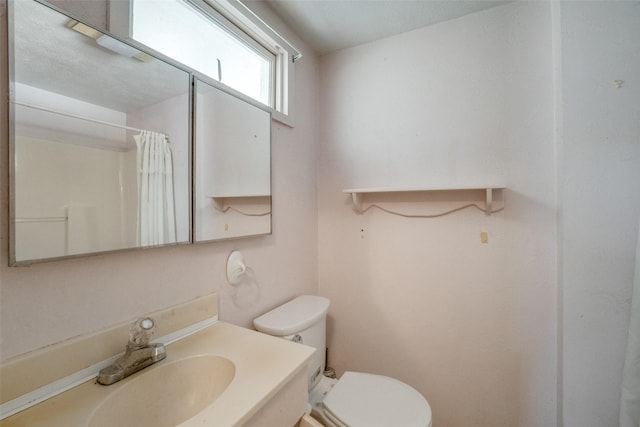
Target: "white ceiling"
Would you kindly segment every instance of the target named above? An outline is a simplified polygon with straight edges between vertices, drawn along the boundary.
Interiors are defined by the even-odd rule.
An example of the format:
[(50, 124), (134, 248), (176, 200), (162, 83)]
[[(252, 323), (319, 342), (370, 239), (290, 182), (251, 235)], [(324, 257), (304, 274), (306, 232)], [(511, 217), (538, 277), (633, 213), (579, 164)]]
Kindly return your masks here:
[(263, 1), (308, 44), (319, 54), (323, 54), (373, 41), (465, 15), (504, 4), (510, 1), (476, 0), (243, 0), (247, 1)]
[(38, 2), (16, 1), (14, 5), (13, 64), (15, 81), (123, 112), (135, 111), (169, 98), (187, 93), (189, 88), (188, 74), (157, 59), (147, 63), (119, 55), (98, 45), (94, 40), (68, 28), (70, 18)]

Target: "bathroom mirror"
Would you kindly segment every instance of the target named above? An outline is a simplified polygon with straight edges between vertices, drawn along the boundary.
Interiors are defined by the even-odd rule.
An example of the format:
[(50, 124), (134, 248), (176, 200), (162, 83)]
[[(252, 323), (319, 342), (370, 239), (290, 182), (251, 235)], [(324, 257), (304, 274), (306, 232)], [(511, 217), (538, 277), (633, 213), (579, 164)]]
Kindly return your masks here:
[(195, 142), (194, 155), (195, 179), (194, 202), (194, 240), (198, 242), (267, 234), (271, 233), (271, 113), (229, 94), (200, 79), (195, 79)]
[(94, 253), (190, 242), (191, 171), (190, 166), (190, 73), (144, 52), (33, 0), (10, 1), (10, 155), (10, 237), (10, 264), (14, 265)]

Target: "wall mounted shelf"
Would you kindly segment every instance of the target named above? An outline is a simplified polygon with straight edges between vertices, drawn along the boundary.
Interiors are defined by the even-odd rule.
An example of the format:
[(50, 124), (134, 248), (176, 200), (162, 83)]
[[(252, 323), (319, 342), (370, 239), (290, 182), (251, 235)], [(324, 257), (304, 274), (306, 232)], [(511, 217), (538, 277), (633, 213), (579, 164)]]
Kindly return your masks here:
[(361, 188), (344, 189), (342, 193), (350, 194), (352, 198), (353, 208), (356, 212), (361, 212), (363, 197), (365, 194), (380, 193), (398, 193), (421, 192), (450, 191), (468, 191), (477, 190), (485, 192), (485, 198), (486, 214), (490, 215), (492, 211), (493, 193), (494, 190), (502, 190), (507, 187), (503, 185), (495, 185), (478, 185), (460, 186), (456, 185), (446, 186), (422, 187), (411, 188), (399, 187), (383, 187)]
[(230, 194), (228, 195), (212, 195), (208, 197), (212, 199), (215, 208), (220, 211), (224, 212), (229, 203), (233, 201), (246, 200), (254, 199), (257, 202), (262, 203), (266, 203), (270, 201), (271, 195), (267, 194), (240, 195), (234, 195)]

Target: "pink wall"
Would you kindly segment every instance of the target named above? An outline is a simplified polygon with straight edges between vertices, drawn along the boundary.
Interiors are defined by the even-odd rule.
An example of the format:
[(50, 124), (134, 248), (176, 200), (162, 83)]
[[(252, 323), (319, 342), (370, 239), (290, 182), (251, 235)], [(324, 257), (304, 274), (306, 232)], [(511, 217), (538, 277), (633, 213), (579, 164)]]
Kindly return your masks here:
[[(285, 36), (289, 36), (304, 53), (304, 59), (296, 63), (295, 77), (297, 118), (296, 127), (292, 129), (274, 122), (272, 153), (273, 175), (273, 235), (227, 242), (135, 251), (38, 264), (28, 267), (8, 268), (8, 166), (6, 154), (0, 157), (0, 260), (0, 314), (1, 360), (44, 346), (128, 320), (142, 314), (182, 302), (215, 291), (220, 295), (220, 316), (222, 320), (249, 327), (254, 317), (297, 295), (317, 293), (316, 162), (317, 118), (317, 64), (315, 55), (281, 23), (276, 22)], [(225, 269), (226, 258), (232, 249), (240, 249), (255, 274), (256, 284), (233, 288), (226, 282)], [(0, 98), (7, 99), (6, 22), (6, 1), (0, 3), (0, 43), (2, 47), (0, 67)], [(7, 106), (3, 102), (0, 106), (0, 151), (8, 153)], [(86, 2), (66, 2), (71, 5), (82, 6)]]
[[(431, 404), (436, 426), (550, 426), (556, 424), (557, 308), (555, 163), (551, 18), (549, 3), (524, 2), (504, 6), (321, 57), (321, 114), (319, 184), (319, 291), (332, 300), (329, 327), (329, 363), (339, 371), (360, 370), (397, 377), (421, 391)], [(481, 183), (506, 176), (505, 210), (489, 217), (474, 209), (435, 219), (407, 219), (372, 210), (360, 216), (353, 212), (343, 188), (398, 186), (418, 187), (457, 182)], [(475, 193), (445, 193), (376, 198), (382, 206), (408, 213), (431, 214), (483, 199)], [(489, 244), (480, 243), (480, 231), (488, 232)]]
[[(639, 206), (637, 99), (637, 25), (638, 1), (574, 3), (517, 2), (317, 59), (261, 2), (248, 2), (304, 51), (304, 59), (296, 64), (296, 128), (273, 124), (273, 237), (106, 255), (18, 268), (0, 267), (0, 330), (2, 359), (94, 330), (213, 291), (220, 293), (222, 319), (246, 326), (258, 314), (298, 294), (318, 292), (332, 299), (329, 322), (330, 364), (340, 372), (349, 369), (392, 375), (412, 385), (428, 397), (437, 427), (476, 425), (555, 426), (616, 425), (620, 377), (629, 311), (634, 242)], [(358, 217), (342, 189), (363, 186), (416, 186), (455, 181), (476, 183), (503, 176), (508, 188), (497, 198), (507, 209), (490, 217), (472, 209), (437, 219), (405, 219), (374, 211)], [(382, 205), (410, 213), (434, 213), (470, 202), (481, 202), (477, 193), (446, 193), (378, 198)], [(228, 252), (239, 247), (256, 275), (258, 286), (230, 287), (225, 281), (224, 265)], [(7, 259), (7, 173), (0, 174), (0, 258)], [(94, 0), (84, 14), (97, 23), (107, 19)], [(0, 81), (8, 81), (4, 51), (0, 65)], [(0, 134), (0, 149), (7, 153), (7, 131)], [(479, 243), (482, 230), (488, 232), (489, 244)], [(7, 171), (7, 158), (1, 156), (0, 170)], [(620, 91), (612, 85), (618, 79), (625, 81)], [(0, 117), (7, 117), (6, 105), (1, 104)], [(0, 86), (0, 97), (6, 97), (7, 86)]]

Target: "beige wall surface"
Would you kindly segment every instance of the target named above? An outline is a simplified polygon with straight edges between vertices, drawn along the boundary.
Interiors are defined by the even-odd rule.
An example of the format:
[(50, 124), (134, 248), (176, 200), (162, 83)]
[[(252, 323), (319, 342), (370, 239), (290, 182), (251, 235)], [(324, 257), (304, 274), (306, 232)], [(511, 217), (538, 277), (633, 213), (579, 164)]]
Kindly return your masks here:
[(561, 282), (563, 293), (562, 330), (562, 352), (563, 421), (565, 426), (618, 426), (622, 377), (631, 305), (638, 221), (640, 207), (640, 1), (561, 2), (562, 58), (562, 173), (559, 185), (562, 206), (560, 219), (561, 235)]
[[(421, 391), (433, 407), (433, 424), (441, 427), (478, 426), (550, 426), (556, 423), (556, 216), (551, 14), (548, 2), (522, 2), (496, 8), (321, 57), (321, 116), (319, 186), (319, 291), (332, 300), (329, 327), (329, 363), (341, 373), (345, 370), (360, 370), (397, 377)], [(342, 189), (365, 187), (427, 187), (444, 183), (483, 184), (501, 176), (506, 177), (505, 210), (488, 217), (474, 208), (434, 219), (411, 219), (390, 215), (375, 209), (356, 215)], [(408, 214), (434, 214), (472, 202), (483, 204), (481, 196), (471, 192), (365, 197), (364, 206), (373, 203)], [(488, 232), (488, 244), (481, 244), (480, 231)]]
[[(274, 122), (272, 148), (273, 182), (273, 234), (269, 236), (224, 242), (135, 251), (37, 264), (26, 267), (8, 267), (8, 154), (7, 103), (0, 104), (0, 149), (2, 153), (0, 167), (0, 257), (3, 261), (0, 265), (0, 356), (2, 360), (60, 341), (118, 324), (142, 314), (187, 301), (214, 291), (220, 295), (220, 319), (249, 328), (254, 317), (297, 295), (317, 293), (316, 161), (317, 109), (317, 59), (301, 40), (287, 30), (286, 26), (265, 11), (265, 15), (304, 52), (304, 59), (296, 63), (295, 86), (296, 125), (294, 129)], [(226, 282), (226, 258), (233, 248), (241, 250), (250, 269), (251, 278), (236, 288)], [(0, 1), (0, 82), (0, 99), (8, 99), (6, 37), (6, 0)], [(95, 7), (98, 2), (84, 2), (66, 1), (65, 6), (78, 8), (87, 7), (89, 18), (102, 15)]]

